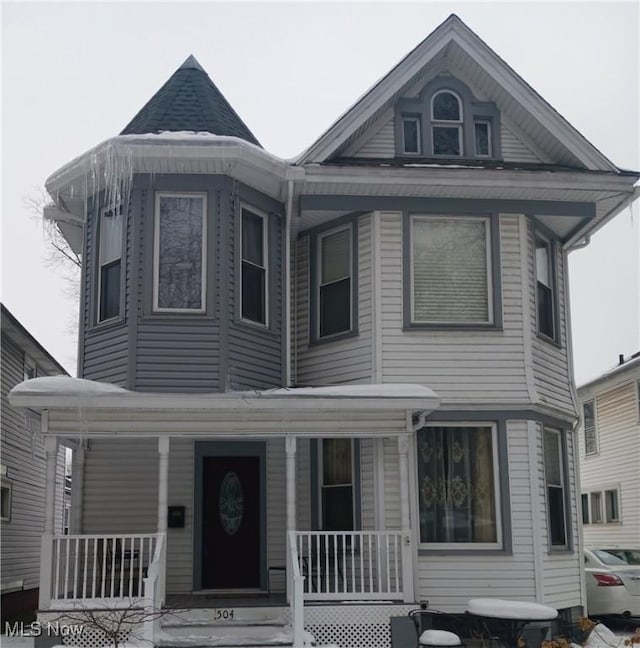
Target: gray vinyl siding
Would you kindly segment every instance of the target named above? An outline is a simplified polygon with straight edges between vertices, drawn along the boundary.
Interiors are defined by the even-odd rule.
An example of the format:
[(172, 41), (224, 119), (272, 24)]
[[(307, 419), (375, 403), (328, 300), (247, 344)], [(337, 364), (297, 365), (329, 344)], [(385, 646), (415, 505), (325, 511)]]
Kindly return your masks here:
[(503, 330), (426, 331), (422, 330), (403, 331), (403, 254), (407, 253), (402, 246), (402, 214), (398, 212), (381, 212), (376, 214), (381, 220), (381, 248), (377, 257), (381, 261), (382, 345), (383, 382), (413, 382), (430, 386), (446, 403), (526, 402), (528, 398), (524, 366), (524, 336), (522, 312), (523, 308), (519, 230), (519, 217), (515, 215), (500, 215), (500, 224)]
[(545, 481), (544, 476), (542, 426), (538, 424), (536, 428), (536, 449), (540, 489), (538, 494), (540, 505), (540, 532), (538, 537), (542, 547), (543, 581), (543, 603), (559, 609), (582, 605), (580, 583), (580, 571), (582, 567), (582, 558), (577, 550), (578, 526), (577, 518), (579, 499), (576, 495), (576, 467), (573, 460), (574, 450), (574, 434), (567, 430), (564, 434), (567, 458), (568, 477), (565, 481), (570, 489), (571, 502), (567, 517), (572, 548), (565, 551), (552, 551), (548, 549), (550, 545), (549, 538), (548, 517)]
[(512, 555), (496, 555), (479, 551), (472, 555), (463, 551), (459, 554), (433, 555), (418, 555), (418, 583), (417, 600), (429, 600), (429, 606), (442, 611), (463, 611), (469, 599), (476, 597), (494, 597), (513, 600), (535, 600), (534, 542), (538, 542), (538, 530), (534, 528), (532, 518), (532, 500), (529, 475), (529, 467), (527, 425), (525, 421), (507, 421), (507, 434), (509, 453), (509, 483), (511, 503), (512, 541)]
[[(43, 437), (38, 433), (40, 428), (40, 417), (34, 413), (29, 413), (30, 423), (26, 425), (24, 412), (16, 410), (9, 404), (7, 394), (14, 386), (23, 381), (23, 351), (3, 334), (1, 346), (1, 427), (2, 463), (6, 467), (11, 488), (11, 520), (1, 522), (1, 544), (2, 584), (23, 580), (23, 589), (38, 588), (41, 541), (44, 525), (45, 509), (46, 461)], [(62, 497), (64, 466), (64, 449), (60, 448), (57, 459), (54, 533), (62, 533)]]
[(501, 137), (502, 157), (505, 162), (516, 162), (537, 163), (541, 161), (522, 140), (517, 137), (503, 122), (501, 125)]
[(587, 493), (617, 488), (619, 492), (620, 523), (584, 524), (583, 531), (586, 546), (606, 544), (636, 546), (640, 536), (640, 438), (640, 416), (636, 383), (640, 378), (640, 365), (635, 371), (620, 378), (578, 391), (581, 416), (583, 402), (590, 400), (595, 400), (597, 443), (598, 452), (594, 455), (585, 456), (584, 427), (582, 422), (578, 430), (581, 493)]
[(315, 345), (310, 345), (310, 301), (315, 293), (310, 285), (310, 238), (307, 234), (299, 239), (297, 247), (296, 274), (295, 286), (296, 291), (297, 313), (296, 342), (294, 350), (294, 361), (297, 368), (295, 381), (300, 385), (325, 385), (351, 383), (370, 383), (372, 378), (372, 268), (371, 245), (371, 215), (364, 215), (357, 219), (358, 235), (357, 292), (358, 304), (358, 335), (335, 341), (323, 341)]
[(564, 288), (564, 275), (563, 254), (559, 245), (554, 245), (556, 304), (559, 314), (557, 320), (559, 327), (555, 343), (539, 337), (537, 333), (536, 286), (534, 259), (535, 252), (534, 231), (532, 224), (528, 222), (528, 245), (527, 258), (530, 290), (528, 296), (530, 312), (533, 372), (536, 390), (539, 400), (543, 404), (573, 413), (575, 409), (571, 393), (569, 373), (569, 360), (567, 350), (566, 302)]

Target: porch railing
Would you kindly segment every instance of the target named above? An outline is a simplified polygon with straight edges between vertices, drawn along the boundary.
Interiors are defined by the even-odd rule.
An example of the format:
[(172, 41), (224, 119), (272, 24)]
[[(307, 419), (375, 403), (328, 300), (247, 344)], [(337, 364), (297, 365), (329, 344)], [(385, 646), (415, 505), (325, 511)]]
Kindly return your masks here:
[(145, 612), (143, 626), (143, 638), (154, 646), (154, 640), (158, 630), (159, 621), (161, 616), (161, 609), (165, 601), (165, 593), (164, 589), (166, 566), (166, 534), (158, 534), (152, 561), (148, 569), (148, 574), (144, 581)]
[(297, 531), (295, 535), (300, 572), (304, 577), (304, 600), (356, 600), (403, 599), (402, 579), (403, 533), (399, 531), (346, 531), (342, 532), (312, 531)]
[(147, 575), (147, 571), (154, 555), (158, 539), (156, 534), (142, 534), (128, 535), (119, 534), (115, 535), (69, 535), (52, 537), (50, 582), (51, 602), (126, 599), (142, 598), (144, 594), (143, 580)]
[(288, 546), (291, 569), (292, 581), (292, 588), (290, 600), (291, 614), (293, 630), (293, 648), (301, 648), (305, 645), (304, 624), (304, 576), (300, 573), (299, 558), (297, 547), (296, 534), (294, 531), (288, 531)]

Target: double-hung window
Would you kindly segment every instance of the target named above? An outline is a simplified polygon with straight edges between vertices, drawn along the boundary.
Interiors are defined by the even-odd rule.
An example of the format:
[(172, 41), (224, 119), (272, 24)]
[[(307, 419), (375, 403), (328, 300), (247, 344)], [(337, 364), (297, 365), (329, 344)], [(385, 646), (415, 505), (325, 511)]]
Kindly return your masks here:
[(413, 215), (410, 222), (411, 238), (411, 322), (415, 324), (493, 324), (492, 268), (491, 249), (491, 223), (489, 217), (478, 217)]
[(591, 519), (592, 523), (603, 523), (602, 506), (602, 495), (600, 491), (590, 493), (591, 515)]
[(99, 238), (99, 267), (98, 290), (98, 306), (97, 321), (102, 322), (116, 317), (120, 315), (123, 224), (122, 209), (119, 207), (103, 209), (100, 214), (98, 240)]
[(555, 300), (552, 255), (552, 247), (550, 242), (536, 235), (536, 291), (538, 332), (542, 335), (553, 340), (556, 340), (555, 319)]
[(437, 156), (458, 157), (463, 155), (463, 112), (461, 99), (454, 93), (447, 90), (442, 90), (433, 95), (431, 103), (431, 113), (433, 154)]
[(605, 508), (606, 522), (611, 523), (620, 522), (620, 515), (618, 495), (618, 489), (610, 489), (604, 491), (605, 501)]
[(403, 153), (408, 154), (420, 154), (422, 149), (421, 136), (421, 128), (420, 115), (415, 116), (402, 116), (402, 131)]
[(565, 469), (563, 439), (560, 431), (545, 428), (543, 444), (544, 448), (544, 462), (548, 531), (551, 548), (564, 548), (568, 547), (565, 498)]
[(185, 312), (205, 312), (206, 272), (206, 222), (207, 202), (205, 193), (156, 193), (154, 243), (154, 266), (153, 307), (155, 311), (168, 312), (176, 311)]
[(319, 338), (325, 338), (343, 333), (349, 332), (353, 329), (352, 314), (353, 288), (352, 283), (352, 251), (351, 226), (342, 228), (319, 235), (317, 240), (318, 250), (317, 258), (318, 264), (317, 274), (318, 280), (317, 303), (318, 320), (317, 329)]
[(583, 404), (583, 415), (584, 435), (585, 455), (597, 454), (597, 437), (594, 400), (590, 400)]
[(355, 526), (354, 495), (354, 449), (352, 439), (346, 438), (321, 439), (319, 458), (320, 464), (319, 468), (320, 482), (319, 486), (320, 494), (320, 526), (322, 530), (333, 531), (342, 531), (353, 530)]
[(441, 545), (451, 545), (459, 547), (471, 545), (475, 548), (499, 548), (502, 540), (498, 477), (498, 464), (496, 426), (492, 424), (436, 424), (424, 427), (417, 432), (417, 447), (420, 541), (436, 548)]
[(262, 324), (267, 324), (267, 263), (268, 253), (267, 243), (268, 237), (267, 216), (242, 206), (241, 213), (241, 239), (242, 243), (241, 280), (242, 289), (241, 308), (241, 315), (242, 319)]

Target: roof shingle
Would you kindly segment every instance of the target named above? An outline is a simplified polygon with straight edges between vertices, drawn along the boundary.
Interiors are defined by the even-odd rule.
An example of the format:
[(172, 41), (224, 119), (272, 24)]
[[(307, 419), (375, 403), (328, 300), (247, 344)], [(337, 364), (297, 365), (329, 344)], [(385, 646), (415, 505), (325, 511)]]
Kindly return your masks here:
[(120, 135), (155, 133), (166, 131), (183, 131), (208, 132), (216, 135), (237, 137), (261, 147), (258, 141), (224, 97), (192, 54), (187, 59), (137, 114), (123, 130)]

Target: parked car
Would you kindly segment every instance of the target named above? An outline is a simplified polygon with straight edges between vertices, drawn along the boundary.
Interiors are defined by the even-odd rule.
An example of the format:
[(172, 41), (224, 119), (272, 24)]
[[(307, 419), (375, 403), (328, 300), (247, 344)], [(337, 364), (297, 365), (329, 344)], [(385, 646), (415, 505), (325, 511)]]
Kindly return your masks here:
[(586, 595), (589, 616), (616, 615), (622, 615), (628, 617), (640, 617), (640, 549), (616, 548), (604, 547), (585, 549)]

